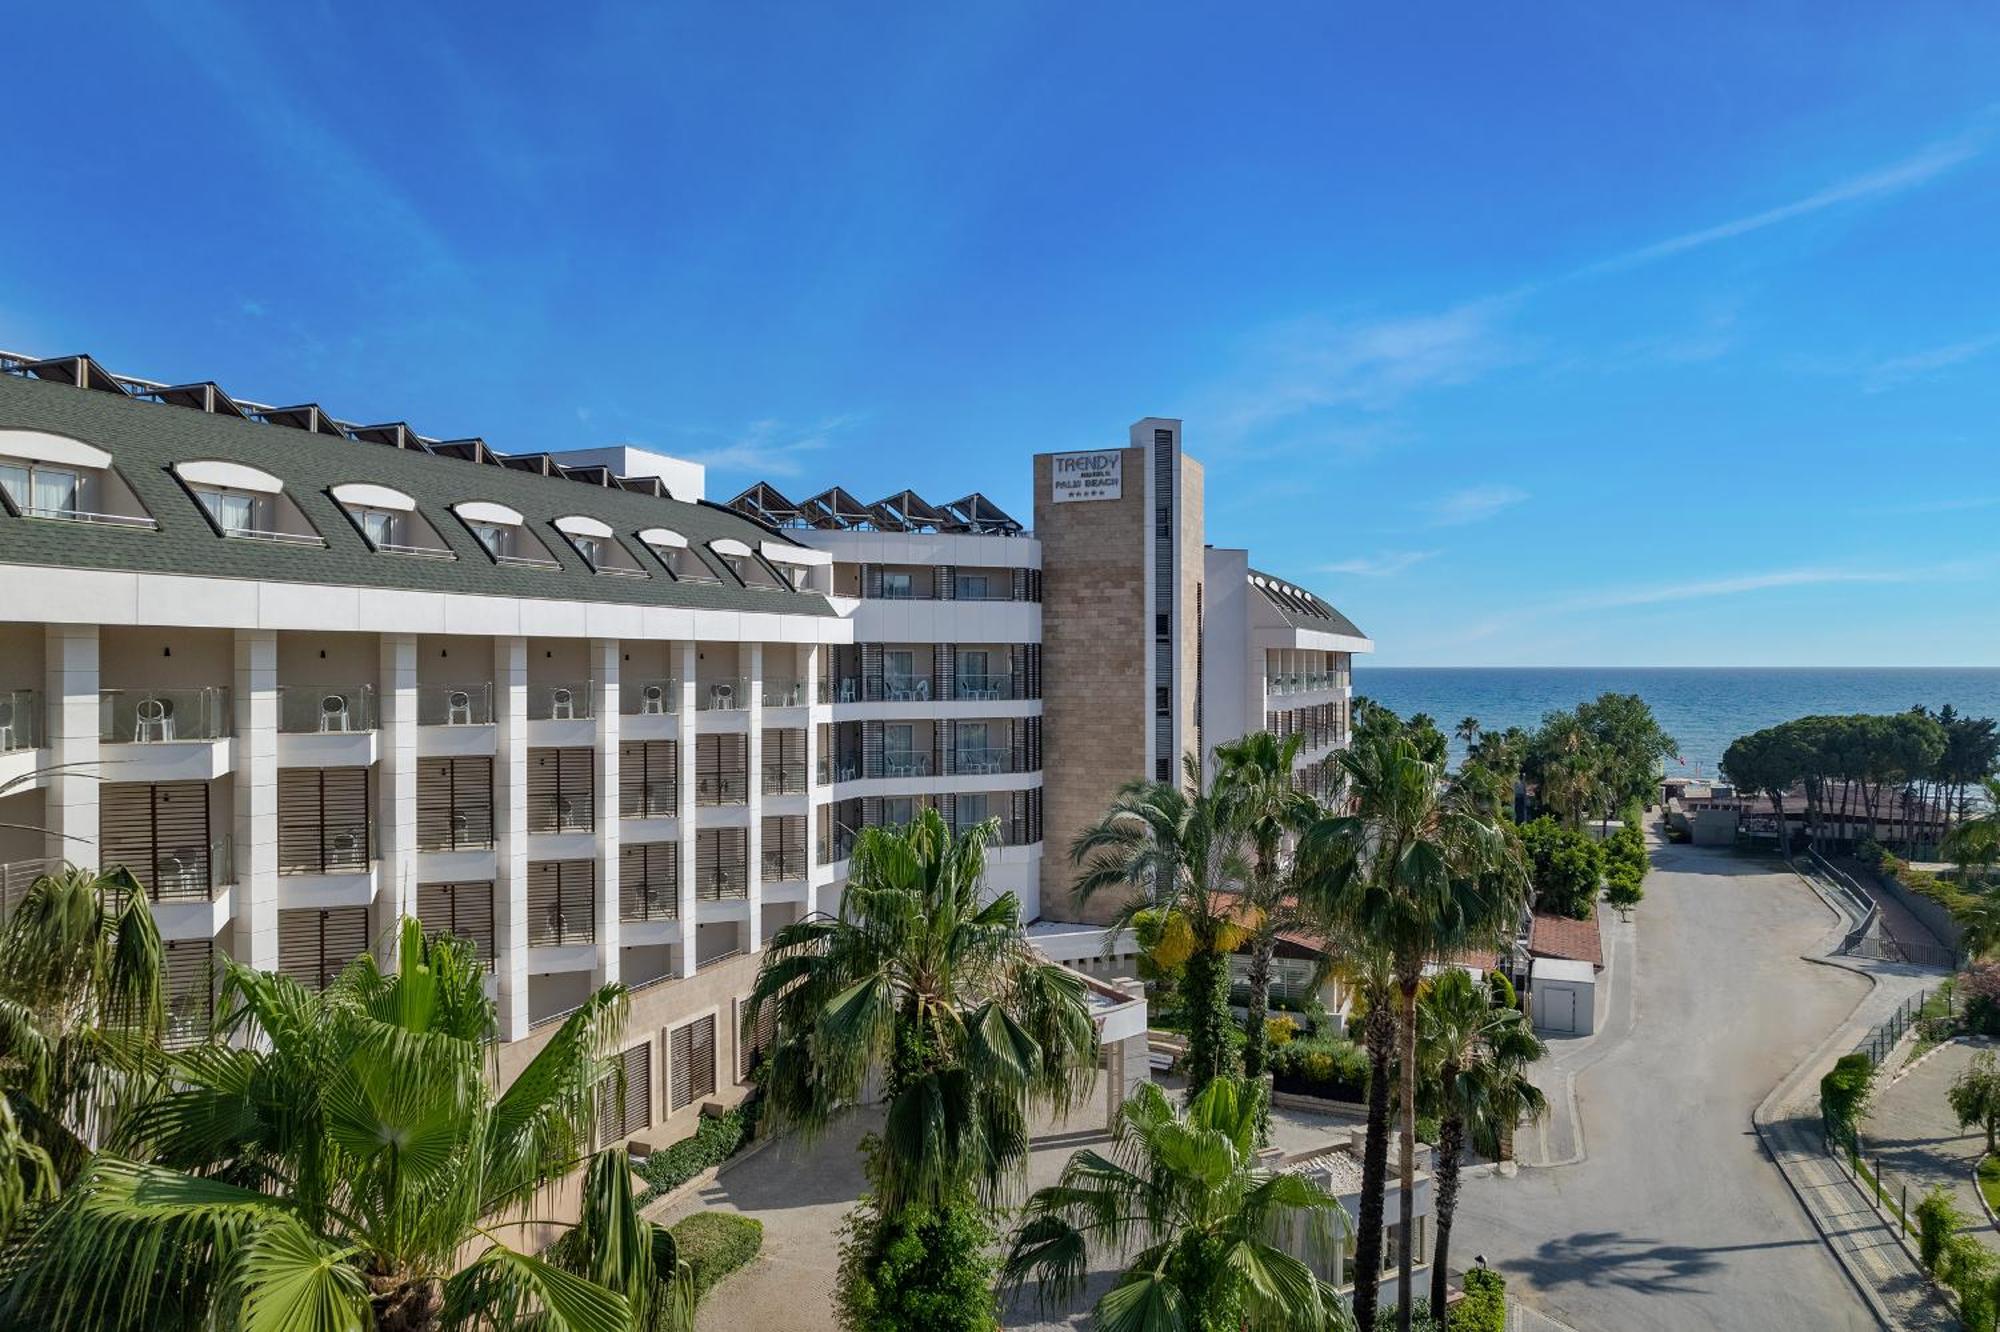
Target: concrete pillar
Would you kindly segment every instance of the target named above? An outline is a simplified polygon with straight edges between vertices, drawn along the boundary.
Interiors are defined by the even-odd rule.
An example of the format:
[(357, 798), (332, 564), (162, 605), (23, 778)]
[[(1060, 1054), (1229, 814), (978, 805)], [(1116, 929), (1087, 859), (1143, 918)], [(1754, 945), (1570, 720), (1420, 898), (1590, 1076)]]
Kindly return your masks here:
[(98, 628), (94, 625), (51, 625), (46, 626), (44, 644), (44, 695), (48, 762), (57, 769), (48, 777), (45, 801), (46, 856), (88, 868), (99, 868), (99, 785), (111, 776), (100, 768), (100, 669)]
[(370, 915), (371, 934), (380, 944), (385, 962), (393, 959), (400, 918), (416, 915), (418, 738), (417, 641), (415, 635), (382, 635), (380, 653), (376, 811), (377, 891)]
[(681, 977), (691, 977), (696, 973), (697, 903), (695, 895), (697, 856), (696, 758), (698, 719), (696, 708), (698, 664), (697, 645), (691, 641), (678, 645), (680, 731), (677, 824), (679, 831), (679, 909), (680, 944), (678, 952), (678, 970)]
[(741, 940), (745, 951), (756, 951), (762, 946), (762, 869), (761, 858), (763, 827), (762, 753), (764, 704), (763, 687), (765, 676), (764, 647), (763, 643), (751, 643), (749, 649), (747, 769), (748, 819), (746, 862), (748, 917)]
[(236, 868), (233, 953), (238, 961), (267, 971), (279, 965), (277, 843), (278, 706), (276, 633), (271, 631), (237, 630), (234, 639), (234, 828)]
[(593, 978), (598, 986), (620, 980), (620, 753), (620, 641), (616, 639), (592, 639), (590, 652), (595, 700), (596, 746), (594, 756), (594, 825), (596, 834), (597, 888), (595, 937), (598, 958)]
[(495, 958), (501, 1038), (509, 1042), (527, 1036), (530, 1025), (528, 957), (527, 862), (528, 839), (526, 805), (528, 742), (526, 639), (519, 637), (498, 637), (493, 641), (493, 698), (496, 732), (493, 784), (495, 855)]

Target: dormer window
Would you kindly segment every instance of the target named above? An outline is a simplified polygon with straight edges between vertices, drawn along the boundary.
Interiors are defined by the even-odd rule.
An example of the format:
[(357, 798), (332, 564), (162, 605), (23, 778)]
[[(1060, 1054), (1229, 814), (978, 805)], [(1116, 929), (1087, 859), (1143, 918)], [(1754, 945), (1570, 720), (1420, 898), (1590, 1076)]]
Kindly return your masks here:
[(414, 499), (400, 491), (369, 483), (349, 483), (333, 487), (329, 493), (354, 523), (372, 549), (380, 553), (444, 559), (457, 559), (429, 522), (418, 510)]
[(718, 583), (719, 577), (690, 546), (685, 536), (669, 529), (655, 528), (641, 531), (639, 537), (673, 576), (677, 581)]
[(112, 465), (109, 452), (60, 436), (26, 430), (0, 430), (0, 505), (17, 517), (155, 529), (156, 523)]
[(633, 577), (646, 577), (645, 572), (622, 544), (617, 541), (610, 526), (598, 520), (580, 514), (555, 519), (555, 524), (595, 573)]
[(508, 506), (486, 501), (467, 501), (454, 506), (454, 511), (496, 564), (556, 569), (561, 567), (538, 538), (525, 527), (522, 515)]
[(790, 585), (780, 579), (756, 554), (746, 543), (733, 539), (725, 538), (709, 542), (709, 548), (746, 588), (785, 589)]
[(830, 553), (812, 548), (765, 540), (759, 547), (764, 562), (792, 591), (830, 594), (832, 586), (832, 559)]
[(172, 470), (198, 502), (218, 534), (226, 538), (285, 544), (322, 546), (326, 543), (283, 489), (281, 479), (248, 465), (218, 460), (177, 463)]

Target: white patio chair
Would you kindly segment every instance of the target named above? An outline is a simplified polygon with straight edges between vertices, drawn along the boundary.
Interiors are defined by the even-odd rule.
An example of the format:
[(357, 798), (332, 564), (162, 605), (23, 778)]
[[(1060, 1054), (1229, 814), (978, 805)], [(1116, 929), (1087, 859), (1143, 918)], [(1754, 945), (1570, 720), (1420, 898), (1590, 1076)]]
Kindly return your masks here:
[(343, 694), (329, 693), (320, 698), (318, 716), (318, 730), (323, 733), (346, 733), (352, 729), (349, 702)]
[(664, 687), (656, 682), (642, 686), (640, 693), (641, 715), (663, 715), (666, 711), (666, 697)]
[(175, 737), (174, 706), (171, 698), (147, 697), (139, 700), (135, 706), (135, 727), (133, 739), (135, 743), (172, 741)]
[(551, 718), (557, 720), (572, 720), (576, 718), (574, 691), (567, 686), (558, 686), (551, 691)]
[(709, 694), (711, 710), (734, 710), (734, 685), (717, 683), (710, 686)]
[(15, 705), (11, 699), (0, 699), (0, 752), (10, 751), (15, 748)]
[(468, 691), (452, 690), (446, 695), (447, 710), (446, 725), (472, 725), (473, 718), (471, 698)]

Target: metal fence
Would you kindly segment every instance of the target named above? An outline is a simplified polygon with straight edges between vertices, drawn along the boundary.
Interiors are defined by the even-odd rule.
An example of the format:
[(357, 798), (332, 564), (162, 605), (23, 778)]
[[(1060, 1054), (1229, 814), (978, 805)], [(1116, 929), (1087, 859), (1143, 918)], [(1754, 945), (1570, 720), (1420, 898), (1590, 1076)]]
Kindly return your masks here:
[(1926, 989), (1907, 999), (1887, 1018), (1870, 1030), (1854, 1048), (1854, 1053), (1863, 1053), (1869, 1056), (1872, 1064), (1879, 1068), (1905, 1032), (1915, 1024), (1932, 992)]

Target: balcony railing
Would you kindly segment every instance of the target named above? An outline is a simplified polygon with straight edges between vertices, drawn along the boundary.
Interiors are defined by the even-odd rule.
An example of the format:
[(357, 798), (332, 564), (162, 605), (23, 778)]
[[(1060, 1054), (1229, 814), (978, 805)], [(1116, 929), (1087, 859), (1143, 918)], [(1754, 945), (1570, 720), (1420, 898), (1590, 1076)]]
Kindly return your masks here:
[(482, 804), (450, 810), (443, 819), (420, 814), (417, 824), (417, 848), (425, 852), (483, 850), (493, 849), (494, 843), (493, 810), (490, 805)]
[(806, 879), (808, 866), (806, 853), (803, 847), (780, 849), (765, 849), (761, 855), (762, 877), (766, 882), (779, 882)]
[(697, 777), (696, 803), (703, 806), (745, 804), (748, 798), (748, 783), (747, 774), (701, 775)]
[(806, 683), (799, 681), (765, 681), (762, 691), (763, 704), (767, 707), (794, 707), (805, 706), (808, 700)]
[(835, 756), (832, 761), (831, 781), (840, 782), (858, 780), (862, 774), (862, 764), (859, 752), (845, 752)]
[(746, 707), (749, 695), (746, 681), (740, 678), (699, 681), (696, 691), (696, 707), (702, 711), (731, 711)]
[(680, 681), (670, 678), (627, 681), (621, 683), (621, 712), (626, 715), (665, 715), (677, 713), (681, 705)]
[(530, 913), (529, 944), (534, 947), (551, 947), (593, 943), (595, 939), (594, 914), (587, 904), (582, 904), (575, 912), (569, 912), (558, 906), (550, 906)]
[(916, 675), (885, 674), (882, 679), (883, 698), (888, 701), (897, 702), (926, 701), (931, 698), (931, 683), (928, 676)]
[(0, 864), (0, 923), (9, 918), (35, 880), (57, 868), (61, 862), (55, 858), (33, 858)]
[(670, 885), (644, 883), (621, 889), (621, 921), (642, 923), (677, 919), (678, 915), (678, 893)]
[(151, 743), (225, 738), (233, 732), (229, 690), (223, 686), (186, 689), (106, 689), (100, 691), (100, 740), (114, 743)]
[(1012, 748), (1003, 747), (961, 747), (954, 751), (955, 768), (958, 773), (970, 775), (989, 775), (1016, 771)]
[(41, 713), (39, 692), (32, 689), (0, 690), (0, 753), (37, 748), (40, 742)]
[(747, 881), (740, 869), (717, 869), (701, 873), (697, 878), (696, 900), (707, 901), (742, 900), (747, 898)]
[(1012, 674), (987, 673), (983, 674), (961, 672), (954, 678), (954, 696), (959, 699), (978, 701), (996, 701), (1014, 698)]
[(918, 753), (886, 752), (882, 758), (882, 769), (884, 777), (897, 778), (926, 777), (932, 774), (932, 760), (930, 754)]
[(529, 720), (582, 720), (594, 717), (594, 681), (582, 681), (530, 684), (527, 688), (527, 707)]
[(366, 871), (372, 862), (371, 831), (366, 821), (327, 823), (304, 838), (288, 836), (288, 829), (280, 827), (278, 871), (280, 875), (360, 873)]
[(808, 788), (806, 769), (802, 766), (766, 765), (763, 769), (763, 782), (762, 789), (765, 794), (803, 794)]
[(621, 788), (620, 813), (622, 818), (639, 819), (674, 817), (678, 812), (678, 796), (676, 784), (669, 782), (652, 782)]
[(491, 682), (482, 681), (460, 684), (420, 684), (417, 689), (418, 721), (421, 726), (467, 726), (491, 724), (494, 719)]
[(535, 834), (555, 834), (593, 831), (595, 824), (594, 799), (587, 794), (559, 795), (532, 792), (528, 794), (526, 811), (528, 832)]
[(717, 954), (707, 958), (701, 959), (697, 962), (697, 972), (702, 971), (745, 955), (747, 950), (737, 947)]
[(224, 836), (213, 839), (206, 845), (156, 850), (152, 867), (137, 865), (127, 867), (147, 886), (149, 899), (155, 901), (210, 901), (216, 888), (232, 886), (236, 881), (232, 838)]
[(17, 506), (20, 516), (27, 518), (149, 530), (157, 530), (159, 524), (151, 516), (90, 511), (71, 507), (28, 506)]
[(822, 682), (823, 696), (821, 701), (844, 703), (852, 703), (861, 700), (863, 690), (861, 677), (857, 675), (848, 675), (832, 681)]
[(281, 733), (317, 733), (340, 734), (368, 732), (376, 729), (375, 694), (371, 685), (363, 683), (338, 685), (280, 685), (278, 689), (279, 707), (278, 728)]

